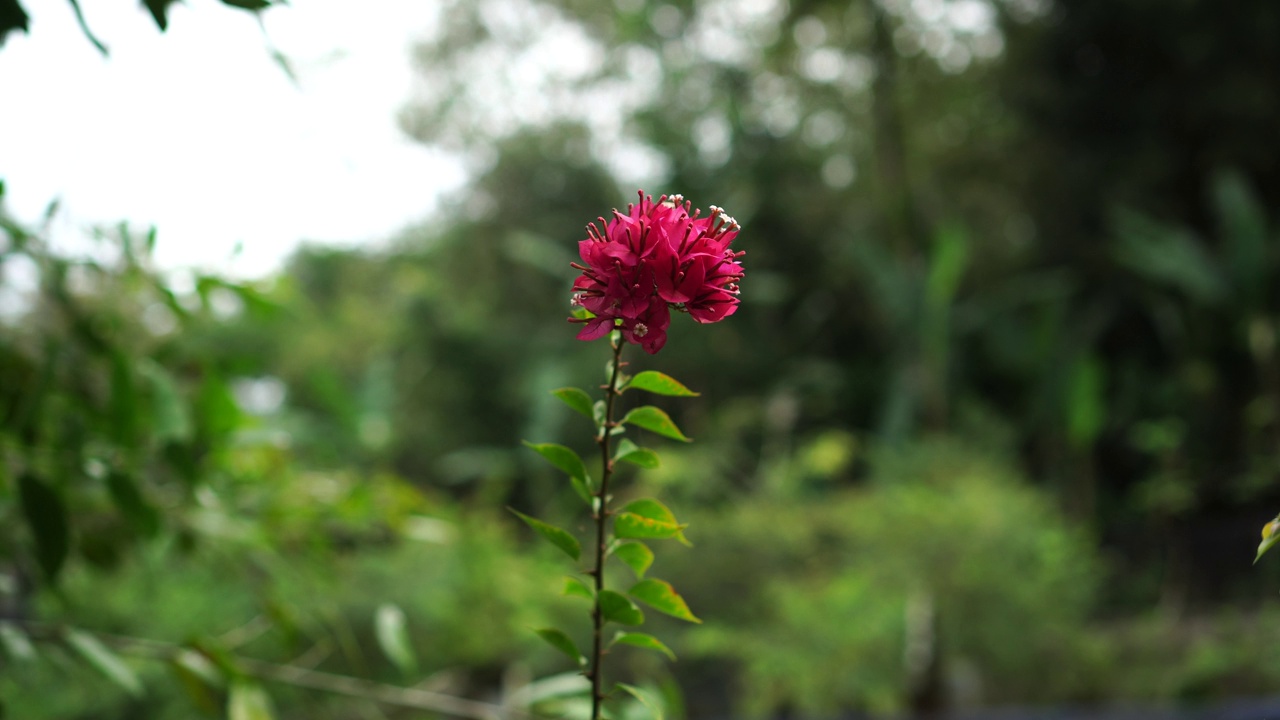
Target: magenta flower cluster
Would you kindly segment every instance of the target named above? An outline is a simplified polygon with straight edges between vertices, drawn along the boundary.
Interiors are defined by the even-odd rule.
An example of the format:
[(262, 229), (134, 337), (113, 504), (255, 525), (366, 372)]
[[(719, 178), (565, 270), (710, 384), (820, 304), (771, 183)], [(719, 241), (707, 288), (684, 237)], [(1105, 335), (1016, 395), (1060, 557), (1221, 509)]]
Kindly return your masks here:
[(573, 304), (589, 311), (594, 317), (569, 319), (585, 325), (576, 336), (582, 340), (595, 340), (617, 328), (628, 342), (641, 345), (647, 353), (656, 353), (665, 345), (671, 309), (686, 312), (700, 323), (718, 322), (736, 311), (738, 303), (738, 282), (743, 276), (742, 251), (735, 252), (729, 247), (741, 228), (735, 220), (715, 205), (705, 217), (680, 195), (662, 196), (656, 202), (641, 191), (639, 203), (629, 205), (626, 215), (615, 209), (611, 220), (599, 219), (587, 227), (588, 238), (578, 243), (582, 264), (571, 264), (583, 273), (574, 283)]

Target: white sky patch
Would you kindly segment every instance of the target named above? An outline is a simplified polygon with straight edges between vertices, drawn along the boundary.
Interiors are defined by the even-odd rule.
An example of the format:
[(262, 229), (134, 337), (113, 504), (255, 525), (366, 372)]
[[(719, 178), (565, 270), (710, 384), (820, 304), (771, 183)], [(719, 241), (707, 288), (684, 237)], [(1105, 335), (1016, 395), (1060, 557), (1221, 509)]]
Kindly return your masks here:
[[(32, 19), (30, 35), (10, 34), (0, 53), (0, 87), (4, 88), (4, 126), (0, 136), (0, 176), (6, 183), (8, 209), (20, 219), (33, 224), (51, 200), (61, 199), (62, 212), (50, 232), (56, 241), (74, 245), (89, 225), (128, 222), (139, 230), (158, 226), (157, 260), (162, 268), (195, 267), (252, 276), (271, 272), (303, 240), (352, 244), (382, 241), (433, 210), (441, 193), (459, 187), (465, 178), (459, 162), (408, 140), (398, 128), (395, 115), (411, 94), (410, 42), (434, 27), (434, 4), (407, 0), (386, 0), (354, 7), (347, 3), (300, 3), (264, 13), (265, 34), (253, 16), (209, 0), (171, 5), (168, 32), (161, 34), (140, 4), (83, 4), (91, 30), (111, 49), (106, 59), (83, 36), (65, 0), (31, 0), (25, 4)], [(299, 79), (296, 86), (269, 55), (272, 44), (289, 58)]]

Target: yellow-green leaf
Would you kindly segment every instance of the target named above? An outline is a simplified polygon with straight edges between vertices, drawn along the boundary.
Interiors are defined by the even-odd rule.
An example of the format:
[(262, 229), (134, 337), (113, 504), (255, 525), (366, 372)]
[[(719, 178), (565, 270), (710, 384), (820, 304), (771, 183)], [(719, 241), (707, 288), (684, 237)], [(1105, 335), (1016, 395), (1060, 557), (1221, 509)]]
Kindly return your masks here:
[(685, 601), (674, 589), (670, 584), (664, 581), (653, 579), (647, 579), (641, 581), (632, 587), (627, 593), (633, 597), (664, 613), (683, 620), (701, 624), (701, 620), (692, 614)]
[(654, 553), (647, 545), (637, 541), (620, 543), (613, 549), (612, 554), (617, 557), (632, 569), (638, 579), (642, 579), (645, 573), (654, 561)]
[(1269, 550), (1280, 540), (1280, 516), (1265, 525), (1262, 530), (1262, 540), (1259, 546), (1255, 557), (1254, 564)]
[(643, 371), (634, 376), (628, 384), (626, 389), (640, 389), (660, 395), (682, 397), (695, 397), (700, 395), (673, 378), (660, 372), (654, 371)]
[(684, 435), (678, 427), (664, 411), (654, 406), (642, 406), (629, 411), (619, 423), (633, 425), (650, 431), (666, 437), (689, 443), (691, 439)]
[(650, 538), (660, 539), (665, 538), (675, 538), (684, 544), (689, 544), (682, 531), (687, 525), (679, 524), (669, 509), (657, 500), (649, 499), (641, 499), (629, 503), (621, 509), (614, 519), (614, 533), (617, 537), (641, 539)]

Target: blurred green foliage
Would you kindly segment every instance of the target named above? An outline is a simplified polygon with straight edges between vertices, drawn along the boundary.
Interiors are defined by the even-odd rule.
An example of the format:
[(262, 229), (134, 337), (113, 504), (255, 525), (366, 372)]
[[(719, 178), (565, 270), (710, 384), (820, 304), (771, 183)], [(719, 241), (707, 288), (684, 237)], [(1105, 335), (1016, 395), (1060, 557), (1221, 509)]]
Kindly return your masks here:
[[(72, 626), (190, 646), (194, 639), (249, 657), (476, 698), (558, 696), (574, 687), (561, 659), (527, 630), (581, 608), (565, 597), (550, 553), (498, 508), (507, 503), (563, 519), (578, 502), (570, 486), (519, 444), (525, 438), (586, 449), (581, 422), (547, 391), (603, 381), (599, 358), (564, 321), (580, 227), (630, 198), (634, 182), (726, 207), (742, 224), (747, 270), (740, 313), (710, 329), (674, 322), (660, 366), (704, 395), (698, 404), (659, 403), (698, 443), (665, 453), (619, 500), (651, 490), (687, 512), (695, 549), (665, 548), (660, 559), (705, 626), (661, 630), (680, 658), (668, 705), (682, 692), (690, 715), (919, 711), (999, 703), (1196, 702), (1276, 690), (1274, 566), (1248, 570), (1260, 526), (1275, 513), (1280, 393), (1277, 118), (1278, 6), (1273, 3), (1028, 2), (615, 2), (487, 0), (443, 4), (441, 31), (416, 49), (422, 90), (400, 118), (410, 135), (464, 154), (474, 178), (435, 218), (377, 251), (303, 247), (278, 276), (254, 283), (165, 278), (149, 264), (150, 237), (119, 227), (80, 257), (50, 248), (39, 231), (0, 215), (0, 621), (0, 700), (14, 717), (181, 717), (258, 691), (168, 681), (164, 664), (123, 654), (146, 688), (141, 698), (95, 674), (64, 639), (39, 636), (30, 661), (14, 628)], [(279, 717), (379, 717), (370, 703), (274, 684), (267, 686)], [(530, 81), (504, 71), (535, 65), (547, 45), (588, 48), (586, 68)], [(661, 677), (661, 657), (619, 649), (622, 678)]]

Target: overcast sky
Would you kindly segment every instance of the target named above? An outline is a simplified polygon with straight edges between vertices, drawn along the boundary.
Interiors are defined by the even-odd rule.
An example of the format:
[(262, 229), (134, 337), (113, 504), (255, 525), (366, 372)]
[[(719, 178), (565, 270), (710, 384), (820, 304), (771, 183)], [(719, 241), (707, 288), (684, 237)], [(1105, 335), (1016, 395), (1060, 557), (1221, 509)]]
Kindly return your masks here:
[[(356, 4), (345, 2), (302, 2), (264, 12), (265, 33), (253, 16), (210, 0), (171, 5), (169, 31), (160, 33), (140, 3), (82, 3), (90, 26), (111, 52), (104, 59), (79, 30), (66, 0), (29, 0), (24, 3), (32, 18), (30, 35), (11, 34), (0, 52), (0, 170), (10, 211), (28, 222), (37, 219), (51, 200), (60, 199), (62, 210), (53, 233), (65, 242), (93, 224), (129, 223), (158, 228), (157, 260), (166, 268), (197, 267), (254, 276), (273, 270), (301, 239), (348, 243), (381, 241), (431, 211), (440, 192), (461, 183), (461, 169), (449, 160), (407, 140), (399, 131), (394, 117), (410, 93), (410, 42), (431, 27), (433, 2), (386, 0)], [(289, 57), (298, 75), (297, 86), (271, 58), (271, 45)], [(238, 242), (243, 252), (231, 259)]]

